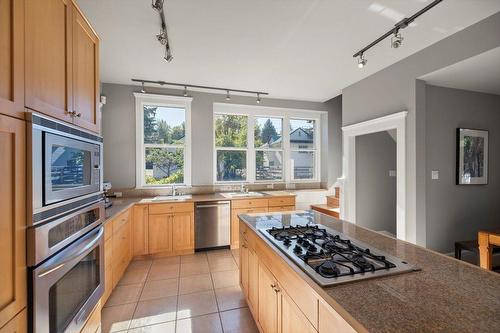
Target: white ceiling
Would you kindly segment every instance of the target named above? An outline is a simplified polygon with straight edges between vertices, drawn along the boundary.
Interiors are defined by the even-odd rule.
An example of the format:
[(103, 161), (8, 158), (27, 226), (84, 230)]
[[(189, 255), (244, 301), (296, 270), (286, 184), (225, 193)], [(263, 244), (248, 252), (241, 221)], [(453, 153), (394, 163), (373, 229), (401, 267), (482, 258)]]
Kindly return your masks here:
[(429, 84), (446, 87), (500, 95), (500, 47), (483, 53), (434, 72), (426, 75), (421, 78)]
[(150, 0), (79, 0), (78, 2), (101, 37), (101, 78), (102, 82), (129, 84), (132, 77), (154, 80), (265, 91), (270, 92), (270, 97), (317, 101), (324, 101), (339, 94), (343, 88), (428, 46), (500, 10), (500, 0), (446, 0), (418, 19), (415, 26), (404, 29), (404, 46), (398, 49), (391, 49), (387, 39), (366, 54), (368, 65), (362, 70), (358, 69), (352, 54), (386, 31), (403, 17), (411, 15), (432, 0), (209, 0), (165, 0), (166, 17), (174, 58), (170, 64), (163, 61), (163, 49), (155, 37), (160, 27), (158, 14), (152, 9)]

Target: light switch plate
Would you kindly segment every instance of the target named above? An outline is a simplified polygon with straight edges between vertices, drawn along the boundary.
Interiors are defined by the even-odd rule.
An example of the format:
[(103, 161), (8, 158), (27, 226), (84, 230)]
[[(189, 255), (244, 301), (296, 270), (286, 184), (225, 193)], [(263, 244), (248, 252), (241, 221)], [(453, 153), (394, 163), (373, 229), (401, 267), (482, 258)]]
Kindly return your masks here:
[(389, 170), (389, 177), (396, 177), (396, 170)]
[(439, 171), (437, 170), (432, 170), (431, 173), (431, 178), (434, 180), (438, 180), (439, 178)]
[(117, 199), (118, 198), (122, 197), (122, 192), (114, 192), (114, 193)]

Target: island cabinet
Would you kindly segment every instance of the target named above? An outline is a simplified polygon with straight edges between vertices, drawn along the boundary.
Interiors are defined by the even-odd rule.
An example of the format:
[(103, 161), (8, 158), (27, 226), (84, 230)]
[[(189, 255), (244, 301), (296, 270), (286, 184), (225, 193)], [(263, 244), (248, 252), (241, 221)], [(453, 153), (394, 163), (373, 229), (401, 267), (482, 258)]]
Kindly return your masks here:
[(154, 255), (166, 256), (173, 255), (189, 254), (194, 252), (194, 204), (191, 202), (183, 202), (181, 203), (167, 203), (144, 205), (138, 205), (133, 208), (134, 212), (133, 231), (133, 256)]
[(245, 223), (240, 221), (240, 237), (241, 241), (240, 258), (240, 284), (252, 314), (261, 332), (268, 333), (311, 333), (315, 332), (324, 333), (336, 332), (347, 333), (355, 332), (355, 330), (308, 285), (299, 274), (292, 269), (269, 245), (249, 227)]
[(24, 333), (28, 332), (27, 323), (28, 325), (27, 318), (27, 310), (26, 308), (18, 314), (2, 327), (0, 329), (0, 333)]
[(290, 196), (267, 198), (237, 199), (233, 199), (231, 203), (231, 248), (236, 249), (240, 247), (239, 228), (239, 220), (238, 216), (242, 214), (263, 213), (268, 212), (291, 211), (295, 210), (295, 196), (290, 195)]
[(25, 74), (25, 106), (31, 109), (96, 132), (100, 131), (98, 103), (99, 80), (98, 75), (98, 61), (99, 39), (78, 8), (72, 0), (25, 0), (25, 62), (24, 66)]
[[(0, 327), (3, 327), (19, 313), (26, 308), (27, 302), (26, 231), (26, 139), (26, 133), (24, 121), (0, 114), (0, 210), (1, 214), (0, 223), (0, 275)], [(16, 321), (8, 327), (17, 327)]]

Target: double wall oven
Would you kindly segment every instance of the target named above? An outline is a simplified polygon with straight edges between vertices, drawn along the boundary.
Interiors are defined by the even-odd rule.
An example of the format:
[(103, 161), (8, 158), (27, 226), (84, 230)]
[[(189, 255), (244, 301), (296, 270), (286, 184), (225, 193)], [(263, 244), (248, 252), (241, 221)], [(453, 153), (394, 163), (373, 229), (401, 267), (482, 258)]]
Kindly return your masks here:
[(105, 212), (102, 191), (102, 138), (94, 134), (31, 112), (29, 116), (29, 148), (28, 203), (29, 207), (28, 222), (28, 251), (30, 306), (30, 332), (79, 332), (85, 323), (104, 291), (104, 252), (103, 223), (105, 219)]

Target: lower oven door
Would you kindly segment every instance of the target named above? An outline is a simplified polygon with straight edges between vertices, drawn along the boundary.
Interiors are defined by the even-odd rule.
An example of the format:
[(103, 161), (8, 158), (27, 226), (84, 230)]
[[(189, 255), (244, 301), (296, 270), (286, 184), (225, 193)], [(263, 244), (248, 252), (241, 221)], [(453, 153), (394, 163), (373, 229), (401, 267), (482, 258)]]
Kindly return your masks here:
[(67, 332), (79, 332), (85, 323), (104, 291), (104, 280), (103, 227), (100, 226), (87, 234), (74, 243), (39, 266), (32, 271), (32, 285), (33, 299), (32, 318), (33, 332), (39, 333), (44, 332), (58, 333)]

